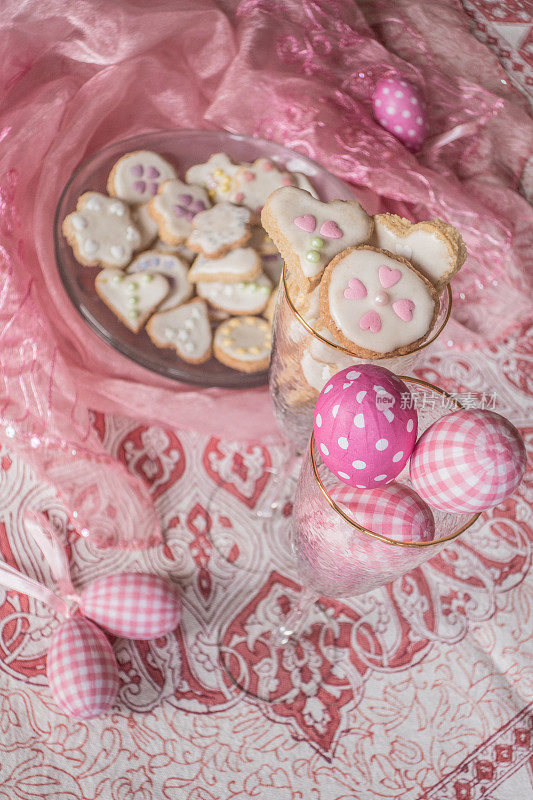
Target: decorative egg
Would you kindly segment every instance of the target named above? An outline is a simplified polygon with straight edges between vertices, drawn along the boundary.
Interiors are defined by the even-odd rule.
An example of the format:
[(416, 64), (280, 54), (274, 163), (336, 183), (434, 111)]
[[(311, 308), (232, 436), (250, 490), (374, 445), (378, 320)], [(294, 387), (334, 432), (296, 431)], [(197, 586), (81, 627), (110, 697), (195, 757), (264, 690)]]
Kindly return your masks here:
[(372, 97), (374, 115), (379, 124), (401, 141), (409, 150), (416, 151), (420, 149), (426, 137), (426, 108), (419, 91), (413, 84), (399, 77), (387, 77), (378, 80)]
[(326, 466), (346, 484), (360, 488), (372, 488), (389, 483), (399, 475), (410, 456), (416, 441), (418, 419), (411, 393), (405, 383), (384, 367), (364, 364), (359, 364), (340, 371), (329, 380), (321, 391), (315, 407), (314, 432), (316, 445)]
[(417, 443), (411, 458), (410, 471), (411, 481), (421, 497), (437, 509), (453, 513), (482, 511), (497, 505), (512, 493), (519, 484), (524, 474), (526, 463), (525, 447), (518, 431), (509, 421), (500, 415), (487, 410), (476, 409), (472, 410), (460, 410), (441, 418), (426, 430)]
[(104, 633), (92, 623), (81, 617), (74, 617), (68, 619), (57, 628), (53, 635), (47, 657), (47, 673), (50, 687), (56, 701), (61, 708), (72, 717), (87, 719), (109, 712), (115, 701), (119, 686), (118, 666), (111, 646)]
[(348, 486), (336, 486), (330, 493), (333, 500), (346, 511), (355, 522), (368, 530), (398, 541), (407, 542), (423, 542), (432, 541), (435, 537), (435, 523), (431, 509), (414, 490), (403, 484), (394, 482), (379, 488), (359, 491)]
[(121, 573), (106, 576), (96, 580), (87, 586), (81, 594), (80, 611), (99, 625), (115, 635), (136, 640), (147, 640), (157, 638), (173, 631), (179, 623), (181, 615), (181, 603), (171, 582), (158, 576), (138, 573)]

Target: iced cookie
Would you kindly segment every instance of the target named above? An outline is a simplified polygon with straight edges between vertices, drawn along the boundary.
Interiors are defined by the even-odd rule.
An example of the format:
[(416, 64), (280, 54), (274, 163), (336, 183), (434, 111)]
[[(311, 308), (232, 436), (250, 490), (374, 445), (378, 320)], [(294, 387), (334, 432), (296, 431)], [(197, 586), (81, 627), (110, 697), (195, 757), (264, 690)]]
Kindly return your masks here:
[(200, 254), (195, 260), (189, 272), (189, 279), (192, 283), (201, 282), (216, 282), (232, 283), (252, 280), (261, 273), (261, 261), (256, 251), (251, 248), (238, 248), (217, 259), (209, 259)]
[(153, 249), (163, 253), (170, 253), (178, 255), (190, 265), (198, 255), (185, 245), (171, 245), (158, 239), (154, 242)]
[(197, 214), (193, 221), (192, 230), (187, 240), (187, 246), (192, 250), (201, 253), (208, 258), (219, 258), (231, 250), (246, 244), (250, 238), (250, 222), (251, 214), (249, 210), (223, 201), (210, 209)]
[(292, 185), (294, 181), (289, 172), (278, 169), (270, 159), (260, 158), (252, 164), (241, 166), (234, 177), (234, 185), (229, 198), (234, 204), (247, 206), (258, 218), (269, 195), (280, 187)]
[(276, 191), (268, 198), (261, 216), (262, 224), (275, 243), (297, 282), (303, 288), (310, 289), (316, 284), (325, 266), (336, 255), (347, 248), (367, 241), (373, 231), (373, 220), (356, 201), (347, 201), (335, 200), (328, 203), (324, 203), (311, 197), (309, 193), (295, 187), (284, 187)]
[(104, 269), (95, 278), (95, 289), (100, 298), (129, 329), (136, 333), (142, 328), (145, 322), (167, 295), (169, 290), (169, 284), (165, 277), (149, 272), (136, 276), (128, 275), (119, 270)]
[(161, 186), (158, 193), (150, 202), (149, 211), (158, 224), (159, 236), (163, 241), (171, 245), (179, 245), (184, 243), (191, 231), (193, 221), (197, 215), (210, 207), (210, 202), (204, 189), (200, 187), (186, 184), (179, 179), (165, 181)]
[(462, 266), (467, 256), (467, 251), (461, 236), (456, 229), (439, 219), (413, 224), (408, 220), (393, 214), (382, 214), (374, 216), (375, 228), (373, 240), (378, 247), (405, 258), (433, 283), (439, 293)]
[(132, 220), (134, 224), (137, 228), (140, 234), (141, 240), (138, 250), (146, 250), (154, 241), (158, 235), (158, 225), (154, 218), (149, 214), (149, 203), (145, 203), (132, 207), (130, 211)]
[(128, 264), (134, 251), (140, 247), (141, 239), (140, 233), (131, 220), (130, 212), (125, 203), (96, 192), (86, 192), (78, 199), (76, 211), (68, 215), (63, 221), (62, 232), (73, 250), (76, 260), (81, 264), (87, 266), (99, 266), (123, 268)]
[(269, 324), (263, 319), (253, 316), (246, 316), (237, 318), (231, 318), (219, 326), (214, 336), (214, 356), (222, 363), (237, 370), (249, 373), (262, 371), (268, 369), (271, 349), (271, 333)]
[(350, 248), (336, 256), (326, 268), (320, 284), (320, 320), (342, 345), (361, 358), (374, 358), (382, 356), (401, 355), (424, 341), (432, 328), (438, 312), (438, 295), (430, 281), (415, 270), (407, 260), (368, 246)]
[(165, 276), (169, 284), (169, 292), (163, 303), (159, 307), (159, 311), (167, 310), (183, 303), (192, 296), (193, 288), (188, 279), (188, 266), (185, 261), (175, 254), (165, 254), (153, 250), (140, 253), (131, 263), (126, 271), (128, 274), (154, 272)]
[(107, 181), (107, 190), (110, 195), (121, 199), (130, 204), (146, 203), (157, 194), (160, 185), (163, 181), (176, 178), (177, 174), (173, 166), (157, 153), (149, 151), (136, 151), (123, 155), (113, 167)]
[(261, 274), (254, 281), (248, 282), (231, 283), (211, 282), (197, 284), (197, 292), (199, 296), (205, 299), (213, 306), (234, 315), (241, 315), (260, 314), (265, 309), (269, 299), (272, 286), (267, 277)]
[(185, 174), (186, 183), (199, 185), (206, 189), (213, 202), (218, 202), (229, 199), (229, 194), (233, 186), (234, 178), (239, 168), (239, 165), (234, 164), (225, 153), (216, 153), (211, 156), (207, 162), (190, 167)]
[(294, 172), (296, 173), (292, 173), (293, 178), (297, 187), (306, 191), (313, 197), (316, 199), (319, 199), (318, 193), (313, 185), (306, 175), (302, 173)]
[(197, 298), (186, 304), (153, 315), (146, 326), (146, 330), (153, 343), (160, 348), (174, 348), (179, 356), (188, 363), (199, 364), (208, 360), (211, 356), (212, 336), (206, 305), (203, 300)]

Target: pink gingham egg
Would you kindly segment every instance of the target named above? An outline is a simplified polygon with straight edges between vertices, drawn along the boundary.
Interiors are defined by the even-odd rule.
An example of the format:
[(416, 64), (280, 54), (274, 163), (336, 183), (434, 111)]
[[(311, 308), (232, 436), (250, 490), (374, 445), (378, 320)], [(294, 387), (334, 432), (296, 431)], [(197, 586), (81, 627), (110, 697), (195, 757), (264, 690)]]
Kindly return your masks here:
[(330, 491), (332, 499), (347, 511), (350, 517), (361, 526), (368, 530), (398, 541), (407, 542), (423, 542), (432, 541), (435, 536), (435, 525), (433, 515), (428, 505), (409, 487), (400, 483), (395, 482), (379, 488), (358, 491), (350, 487), (338, 485)]
[(418, 420), (410, 392), (405, 383), (386, 368), (373, 365), (359, 364), (347, 368), (334, 375), (322, 390), (315, 406), (314, 431), (316, 445), (326, 466), (346, 484), (360, 488), (372, 488), (389, 483), (401, 472), (411, 454), (416, 440)]
[(437, 509), (453, 513), (483, 511), (499, 504), (515, 490), (523, 476), (526, 464), (526, 450), (519, 433), (509, 421), (500, 415), (487, 410), (475, 409), (457, 411), (441, 418), (426, 430), (417, 443), (411, 459), (410, 470), (411, 481), (421, 497)]
[(105, 576), (96, 580), (87, 586), (81, 594), (80, 611), (99, 625), (115, 635), (136, 640), (147, 640), (157, 638), (173, 631), (178, 624), (181, 616), (181, 603), (172, 584), (168, 580), (154, 575), (135, 573), (122, 573)]
[(57, 628), (53, 635), (47, 657), (47, 674), (50, 687), (56, 701), (61, 708), (72, 717), (88, 719), (107, 713), (112, 707), (117, 696), (119, 684), (118, 667), (113, 651), (104, 633), (91, 622), (81, 617), (74, 617), (68, 619)]
[(416, 151), (420, 149), (426, 137), (426, 109), (418, 89), (412, 83), (397, 77), (390, 77), (378, 79), (372, 98), (374, 116), (381, 126), (390, 132), (411, 150)]

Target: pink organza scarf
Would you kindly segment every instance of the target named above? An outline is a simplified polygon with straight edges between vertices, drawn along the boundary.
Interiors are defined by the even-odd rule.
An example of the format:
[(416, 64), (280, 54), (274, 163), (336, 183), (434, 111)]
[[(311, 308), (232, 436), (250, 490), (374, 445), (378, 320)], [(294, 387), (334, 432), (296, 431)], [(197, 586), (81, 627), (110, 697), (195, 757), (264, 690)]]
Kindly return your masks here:
[[(351, 0), (222, 0), (84, 1), (54, 0), (6, 1), (0, 13), (0, 82), (0, 272), (4, 281), (1, 299), (3, 390), (3, 429), (16, 422), (10, 447), (17, 444), (39, 473), (52, 479), (70, 508), (81, 514), (99, 542), (131, 547), (158, 541), (159, 532), (145, 489), (107, 456), (89, 426), (89, 407), (234, 439), (275, 437), (276, 429), (266, 389), (249, 391), (198, 390), (163, 379), (129, 363), (90, 332), (68, 301), (58, 278), (54, 259), (53, 218), (59, 195), (71, 172), (84, 158), (109, 143), (144, 131), (173, 128), (218, 128), (272, 139), (313, 157), (342, 178), (379, 194), (382, 208), (416, 219), (439, 215), (462, 230), (471, 256), (454, 283), (454, 315), (446, 334), (452, 346), (471, 347), (500, 337), (530, 313), (531, 278), (525, 266), (532, 242), (533, 212), (516, 190), (533, 142), (533, 128), (525, 99), (512, 88), (496, 58), (469, 33), (467, 18), (456, 0), (373, 0), (357, 5)], [(429, 107), (430, 137), (416, 157), (373, 121), (370, 100), (375, 81), (385, 74), (399, 74), (419, 85)], [(91, 492), (80, 498), (80, 476), (91, 475)], [(33, 375), (30, 394), (20, 376)], [(131, 496), (140, 527), (128, 510)], [(44, 446), (30, 446), (34, 435)], [(67, 450), (72, 469), (65, 471)]]

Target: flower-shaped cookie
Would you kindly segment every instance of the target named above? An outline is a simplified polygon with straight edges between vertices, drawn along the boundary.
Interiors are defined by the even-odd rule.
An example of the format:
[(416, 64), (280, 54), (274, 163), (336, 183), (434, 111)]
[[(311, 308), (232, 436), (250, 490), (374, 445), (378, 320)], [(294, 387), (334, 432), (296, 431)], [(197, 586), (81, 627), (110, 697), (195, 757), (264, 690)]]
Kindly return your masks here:
[(213, 202), (217, 202), (229, 199), (229, 194), (234, 185), (234, 177), (239, 169), (239, 165), (233, 163), (225, 153), (216, 153), (211, 156), (206, 163), (194, 165), (187, 170), (185, 177), (186, 183), (200, 185), (207, 190), (209, 195)]
[(231, 192), (229, 199), (234, 203), (245, 206), (259, 216), (267, 199), (272, 192), (281, 187), (294, 185), (295, 181), (289, 172), (278, 169), (270, 159), (260, 158), (252, 164), (241, 166), (234, 178), (234, 187)]
[(231, 250), (244, 245), (249, 241), (251, 235), (250, 226), (251, 213), (248, 209), (226, 202), (221, 202), (210, 209), (199, 213), (194, 219), (191, 232), (187, 240), (187, 245), (191, 250), (202, 253), (208, 258), (220, 258)]
[(121, 201), (96, 192), (86, 192), (78, 199), (76, 211), (68, 215), (63, 222), (62, 227), (63, 234), (73, 249), (76, 260), (81, 264), (87, 266), (104, 266), (122, 268), (131, 260), (133, 251), (139, 248), (141, 243), (140, 233), (132, 221), (128, 207)]
[(321, 319), (329, 330), (336, 336), (340, 343), (362, 358), (373, 358), (385, 355), (400, 355), (423, 341), (432, 329), (438, 310), (438, 298), (434, 286), (404, 259), (394, 258), (385, 252), (368, 246), (347, 249), (335, 257), (325, 270), (320, 286)]
[(211, 205), (207, 194), (203, 188), (183, 183), (178, 179), (163, 182), (156, 196), (151, 200), (149, 208), (150, 213), (157, 222), (159, 227), (159, 236), (165, 242), (172, 245), (178, 245), (184, 243), (192, 228), (192, 221), (197, 214), (208, 209)]

